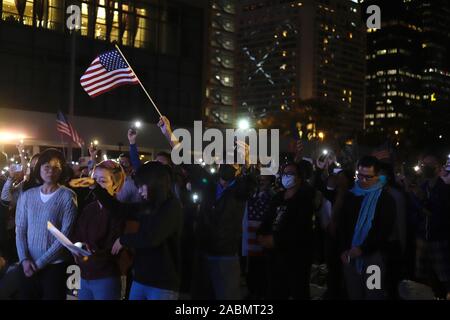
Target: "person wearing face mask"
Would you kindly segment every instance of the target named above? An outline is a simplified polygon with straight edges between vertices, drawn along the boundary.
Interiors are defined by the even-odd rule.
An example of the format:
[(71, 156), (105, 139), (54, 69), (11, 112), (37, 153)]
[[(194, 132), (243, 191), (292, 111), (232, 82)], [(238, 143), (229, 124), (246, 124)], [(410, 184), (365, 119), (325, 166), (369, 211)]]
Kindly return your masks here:
[(268, 299), (286, 299), (290, 298), (306, 300), (310, 298), (309, 283), (312, 258), (313, 238), (313, 216), (315, 191), (306, 181), (307, 172), (303, 172), (300, 166), (294, 163), (288, 163), (282, 170), (282, 175), (281, 179), (284, 190), (274, 196), (271, 202), (271, 207), (264, 217), (258, 232), (258, 241), (265, 249), (268, 256)]
[(119, 202), (100, 186), (96, 187), (93, 192), (103, 206), (107, 208), (112, 213), (126, 219), (132, 219), (139, 222), (139, 226), (136, 232), (123, 235), (116, 239), (112, 247), (111, 254), (116, 255), (124, 248), (130, 248), (135, 250), (133, 269), (133, 280), (129, 300), (174, 300), (178, 298), (180, 286), (180, 240), (182, 224), (182, 211), (180, 201), (172, 194), (171, 168), (155, 161), (145, 163), (139, 168), (135, 177), (139, 192), (143, 200), (141, 203), (123, 203)]
[[(123, 234), (125, 221), (119, 216), (111, 214), (98, 200), (95, 199), (88, 204), (83, 209), (77, 220), (74, 232), (71, 238), (73, 242), (81, 242), (93, 254), (87, 258), (75, 256), (75, 259), (81, 270), (81, 286), (78, 296), (78, 300), (119, 300), (121, 292), (120, 272), (118, 262), (115, 256), (111, 255), (111, 251), (114, 241)], [(115, 196), (122, 186), (125, 179), (125, 174), (120, 165), (111, 160), (107, 160), (101, 162), (94, 167), (92, 178), (112, 196)]]
[(419, 192), (413, 193), (413, 199), (417, 209), (418, 215), (416, 249), (416, 275), (419, 280), (431, 286), (434, 292), (437, 297), (450, 299), (450, 248), (449, 244), (450, 238), (450, 185), (446, 184), (443, 178), (439, 176), (441, 169), (441, 162), (439, 157), (433, 153), (425, 155), (422, 159), (422, 167), (421, 169), (424, 181), (420, 186)]
[[(350, 300), (360, 300), (387, 299), (387, 291), (385, 277), (387, 272), (386, 261), (386, 252), (389, 245), (396, 214), (396, 208), (394, 200), (385, 189), (384, 179), (380, 179), (380, 164), (377, 158), (370, 156), (364, 156), (358, 163), (357, 179), (352, 189), (347, 193), (337, 218), (336, 225), (338, 244), (347, 294)], [(366, 284), (369, 276), (366, 271), (370, 265), (379, 266), (381, 287), (371, 291)]]
[[(249, 197), (254, 186), (253, 177), (239, 165), (221, 164), (217, 174), (211, 175), (206, 172), (203, 167), (196, 165), (185, 166), (193, 189), (198, 191), (201, 198), (195, 232), (196, 236), (196, 254), (192, 284), (192, 299), (200, 299), (235, 300), (241, 299), (240, 284), (240, 271), (239, 250), (242, 233), (242, 224), (246, 201)], [(180, 142), (173, 135), (169, 120), (165, 117), (161, 117), (158, 126), (174, 149)]]

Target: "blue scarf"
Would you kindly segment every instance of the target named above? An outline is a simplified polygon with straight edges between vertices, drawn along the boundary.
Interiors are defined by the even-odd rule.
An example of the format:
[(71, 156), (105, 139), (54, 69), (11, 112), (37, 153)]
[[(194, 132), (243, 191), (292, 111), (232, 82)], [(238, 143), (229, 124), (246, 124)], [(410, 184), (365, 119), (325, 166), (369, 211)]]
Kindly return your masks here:
[[(385, 181), (380, 181), (369, 189), (363, 189), (359, 186), (359, 182), (357, 180), (354, 187), (350, 191), (356, 196), (364, 196), (355, 228), (352, 241), (352, 247), (360, 246), (365, 240), (371, 228), (376, 209), (376, 206), (380, 195), (385, 184)], [(355, 265), (358, 272), (361, 274), (363, 267), (364, 262), (362, 257), (358, 257), (355, 261)]]

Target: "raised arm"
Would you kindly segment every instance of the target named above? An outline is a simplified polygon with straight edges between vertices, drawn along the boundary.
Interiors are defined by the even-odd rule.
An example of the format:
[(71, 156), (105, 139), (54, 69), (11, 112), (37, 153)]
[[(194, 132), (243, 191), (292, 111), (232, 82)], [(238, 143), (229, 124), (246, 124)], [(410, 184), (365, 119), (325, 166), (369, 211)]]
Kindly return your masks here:
[(137, 133), (135, 130), (129, 129), (128, 131), (129, 149), (129, 153), (132, 166), (135, 171), (137, 171), (141, 165), (141, 162), (139, 158), (138, 151), (136, 143)]
[(112, 196), (104, 189), (98, 185), (94, 188), (93, 192), (95, 196), (100, 202), (101, 204), (109, 210), (111, 214), (120, 215), (122, 218), (134, 220), (139, 220), (139, 215), (140, 203), (130, 203), (120, 202)]

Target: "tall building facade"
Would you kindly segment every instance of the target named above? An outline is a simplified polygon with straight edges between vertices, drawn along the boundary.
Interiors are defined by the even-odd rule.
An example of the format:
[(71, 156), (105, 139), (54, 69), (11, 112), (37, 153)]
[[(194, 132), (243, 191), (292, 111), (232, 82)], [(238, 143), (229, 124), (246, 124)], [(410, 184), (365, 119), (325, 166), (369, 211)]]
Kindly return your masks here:
[[(238, 46), (236, 72), (237, 76), (237, 103), (239, 114), (249, 114), (256, 120), (273, 115), (310, 106), (314, 109), (316, 105), (329, 106), (335, 110), (333, 132), (349, 133), (363, 129), (364, 98), (365, 92), (364, 82), (365, 70), (365, 25), (362, 24), (360, 6), (356, 1), (331, 0), (323, 1), (308, 0), (304, 1), (247, 1), (240, 1), (238, 16)], [(319, 128), (326, 118), (319, 113), (316, 118)]]
[(236, 26), (236, 4), (240, 1), (234, 0), (212, 0), (206, 2), (206, 28), (207, 32), (205, 60), (205, 88), (204, 117), (208, 124), (218, 126), (227, 126), (232, 125), (234, 118), (235, 96), (235, 74)]
[(382, 14), (382, 24), (379, 30), (367, 29), (367, 109), (365, 117), (367, 132), (381, 132), (398, 135), (403, 133), (407, 135), (418, 131), (424, 134), (426, 130), (433, 130), (437, 127), (445, 128), (450, 118), (450, 110), (448, 106), (450, 99), (450, 46), (450, 6), (447, 1), (415, 1), (392, 0), (388, 1), (371, 1), (364, 5), (375, 4), (380, 6)]
[[(192, 125), (193, 119), (200, 119), (203, 88), (204, 10), (203, 2), (160, 0), (85, 0), (73, 2), (81, 7), (81, 29), (76, 38), (75, 95), (75, 115), (124, 120), (140, 118), (154, 123), (158, 117), (140, 86), (122, 87), (92, 100), (83, 90), (78, 80), (95, 57), (99, 54), (113, 48), (113, 41), (118, 43), (135, 71), (163, 113), (179, 125)], [(0, 0), (1, 15), (0, 26), (0, 69), (0, 95), (1, 107), (55, 113), (59, 109), (67, 113), (69, 98), (71, 38), (66, 27), (66, 8), (71, 2), (60, 0)]]
[(382, 20), (381, 29), (367, 29), (367, 73), (366, 77), (367, 83), (367, 107), (365, 117), (367, 132), (383, 132), (389, 134), (401, 134), (404, 130), (404, 123), (410, 122), (411, 110), (419, 110), (422, 104), (421, 85), (422, 73), (417, 60), (420, 50), (417, 39), (420, 34), (421, 29), (413, 19), (408, 18), (407, 7), (403, 1), (387, 1), (382, 3), (377, 2), (380, 6), (382, 14)]

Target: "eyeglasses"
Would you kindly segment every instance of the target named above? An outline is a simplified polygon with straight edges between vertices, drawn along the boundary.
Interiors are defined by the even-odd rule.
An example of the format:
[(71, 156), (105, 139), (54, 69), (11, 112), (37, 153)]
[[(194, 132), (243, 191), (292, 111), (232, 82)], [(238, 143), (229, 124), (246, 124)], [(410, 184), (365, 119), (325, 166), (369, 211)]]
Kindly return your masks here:
[(366, 175), (359, 173), (358, 172), (357, 177), (360, 180), (367, 181), (371, 180), (377, 176), (373, 175)]

